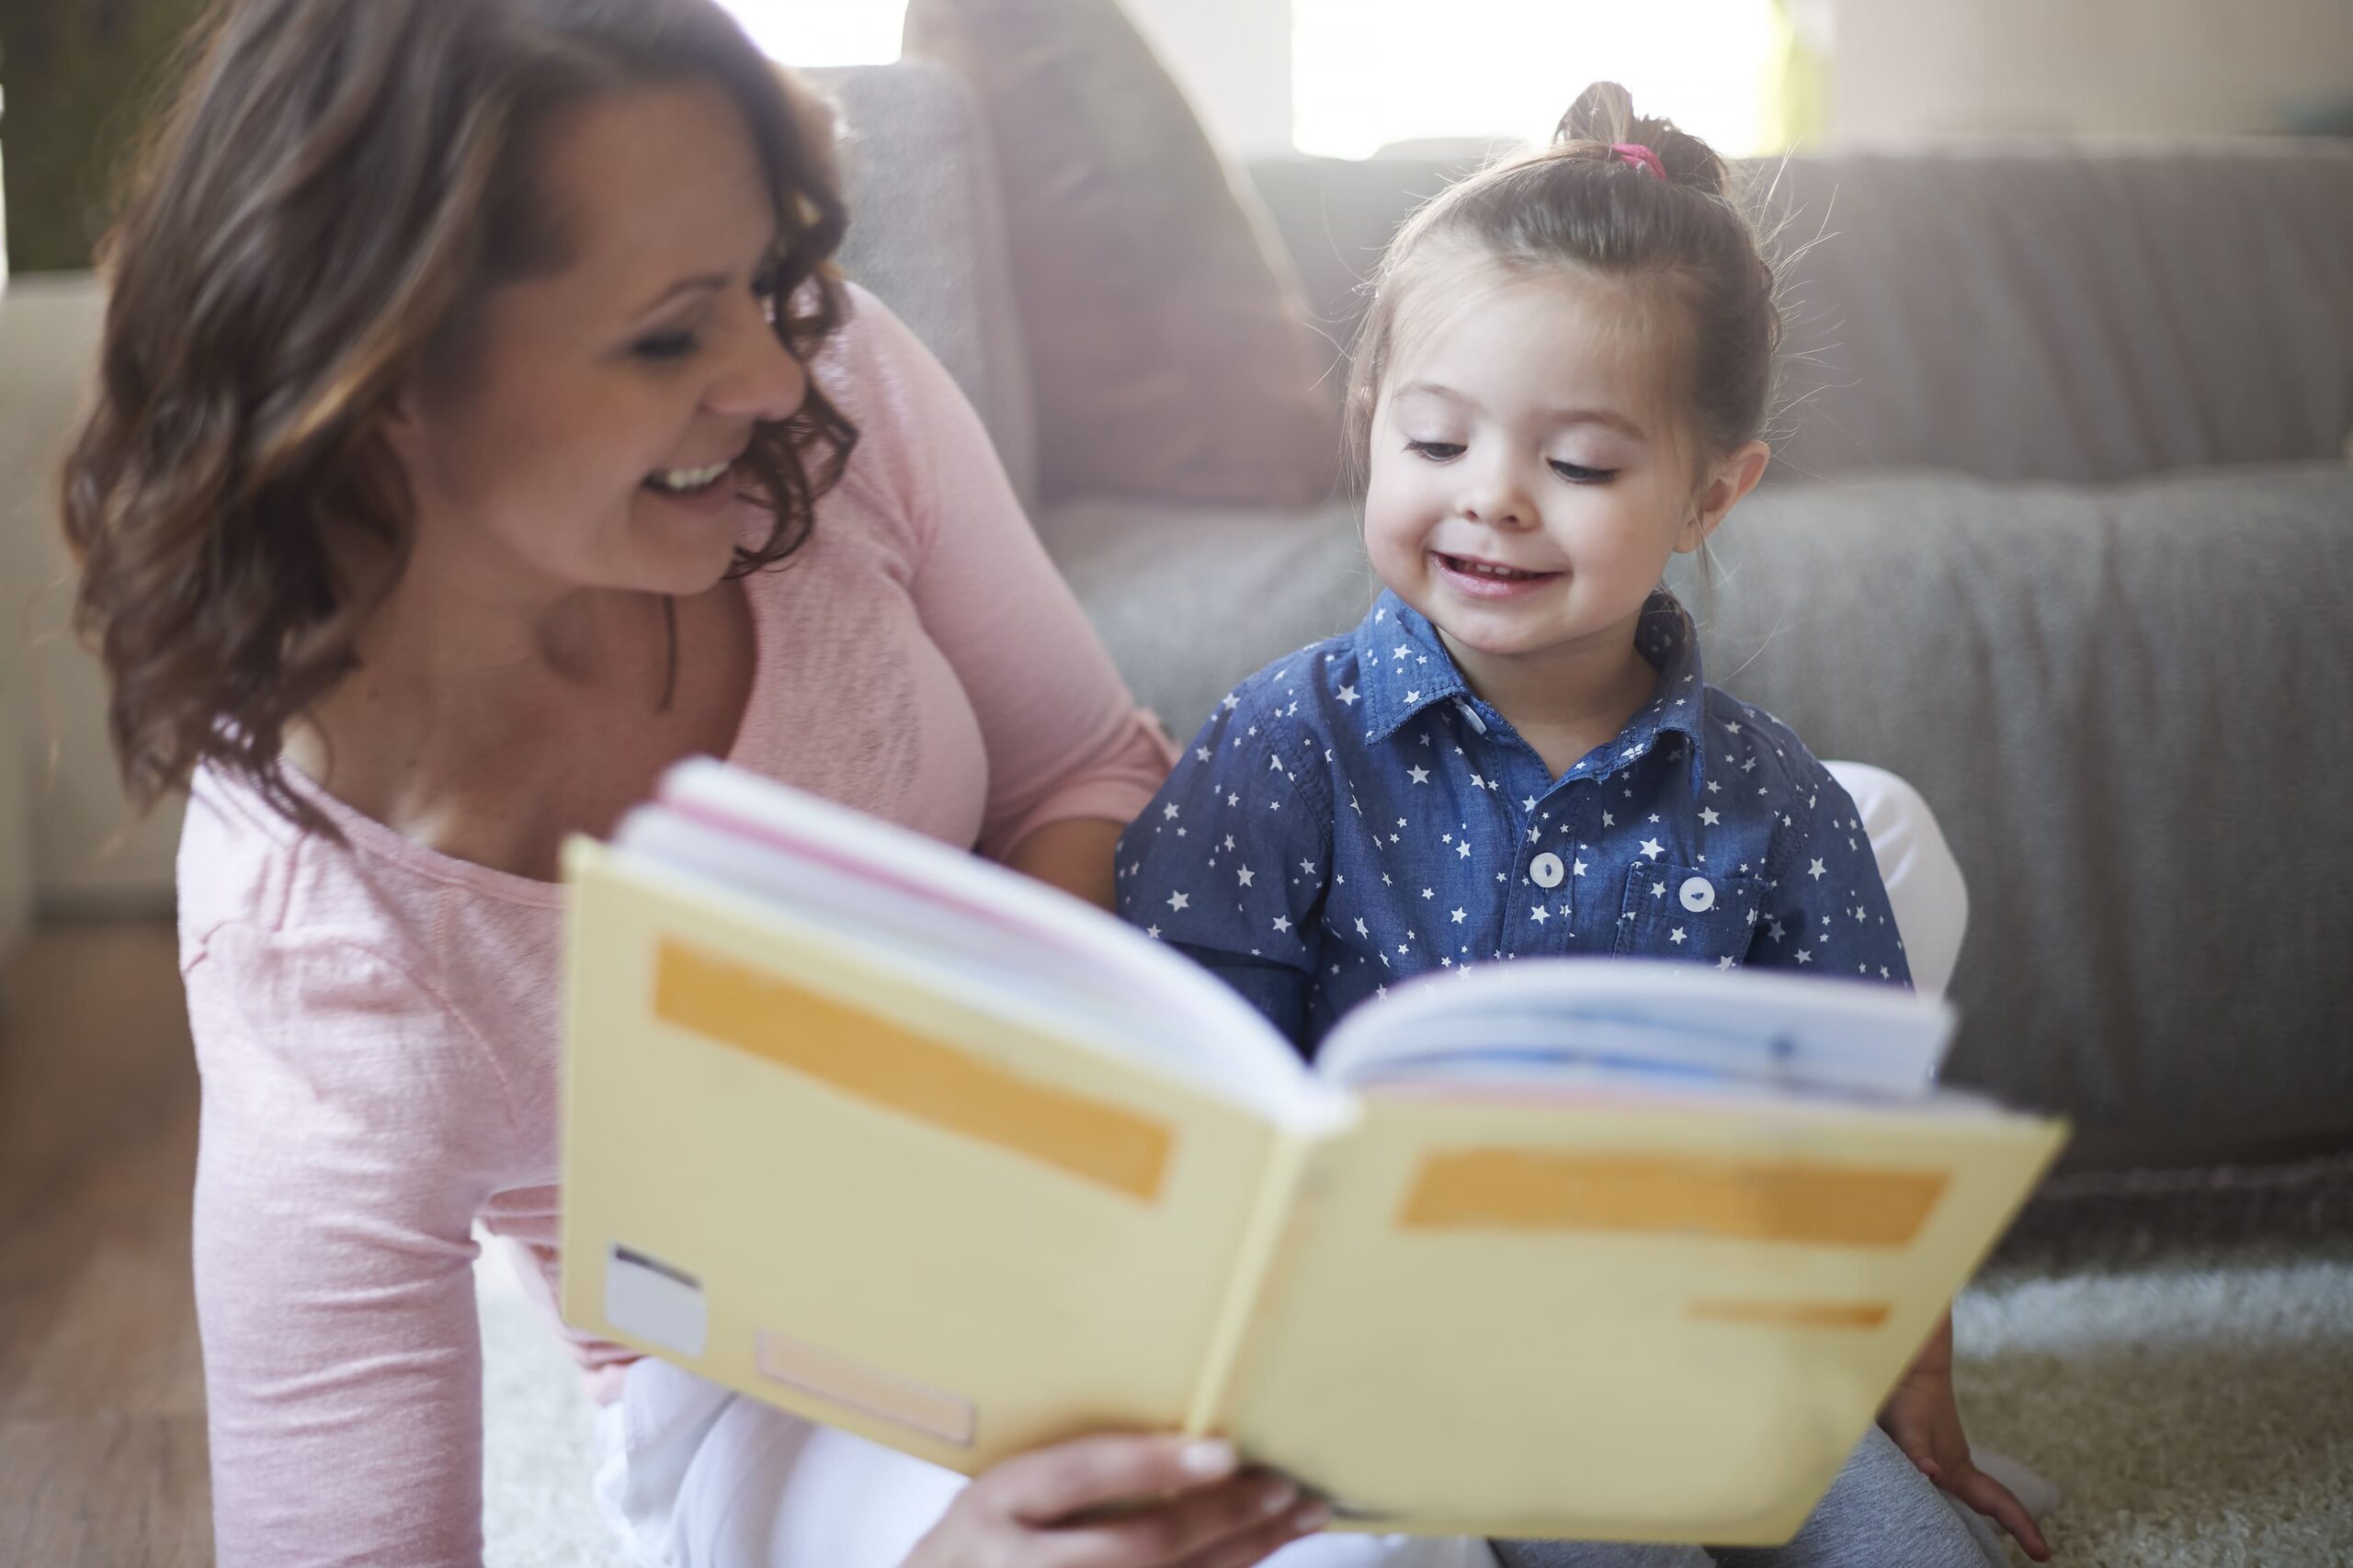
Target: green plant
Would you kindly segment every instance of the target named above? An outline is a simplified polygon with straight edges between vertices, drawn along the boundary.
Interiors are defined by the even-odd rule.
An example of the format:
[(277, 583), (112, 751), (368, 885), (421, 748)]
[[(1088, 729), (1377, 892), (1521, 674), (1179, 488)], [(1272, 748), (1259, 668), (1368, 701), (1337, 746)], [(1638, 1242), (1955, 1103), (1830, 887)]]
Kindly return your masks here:
[(152, 108), (175, 45), (211, 0), (0, 0), (0, 87), (6, 94), (0, 137), (6, 156), (6, 235), (11, 268), (20, 273), (87, 267), (93, 245), (108, 220), (123, 154)]

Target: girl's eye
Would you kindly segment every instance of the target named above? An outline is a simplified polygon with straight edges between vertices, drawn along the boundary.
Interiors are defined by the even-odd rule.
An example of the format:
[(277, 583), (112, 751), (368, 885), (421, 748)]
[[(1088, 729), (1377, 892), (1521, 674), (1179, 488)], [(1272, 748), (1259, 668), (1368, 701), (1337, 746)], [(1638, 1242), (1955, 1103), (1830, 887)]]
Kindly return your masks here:
[(699, 344), (694, 334), (688, 330), (654, 335), (641, 340), (633, 346), (632, 352), (642, 358), (655, 361), (673, 361), (689, 357), (699, 349)]
[(1603, 483), (1613, 478), (1617, 471), (1589, 468), (1568, 462), (1555, 460), (1549, 464), (1554, 472), (1564, 480), (1574, 483)]
[(1435, 462), (1443, 462), (1460, 456), (1465, 449), (1461, 443), (1409, 440), (1405, 445), (1408, 450)]

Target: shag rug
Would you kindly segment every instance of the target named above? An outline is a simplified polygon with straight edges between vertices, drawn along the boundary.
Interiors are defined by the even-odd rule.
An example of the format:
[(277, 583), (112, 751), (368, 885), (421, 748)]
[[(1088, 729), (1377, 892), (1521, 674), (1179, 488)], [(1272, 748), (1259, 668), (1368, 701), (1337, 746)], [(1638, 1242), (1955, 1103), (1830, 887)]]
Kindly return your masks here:
[[(1972, 1437), (2033, 1467), (2060, 1486), (2064, 1499), (2047, 1527), (2061, 1563), (2088, 1568), (2330, 1568), (2353, 1563), (2353, 1157), (2277, 1169), (2062, 1178), (2039, 1198), (1956, 1307), (1960, 1392)], [(502, 1249), (489, 1249), (477, 1275), (485, 1357), (485, 1527), (492, 1568), (627, 1568), (594, 1506), (595, 1415), (554, 1337), (510, 1273)]]

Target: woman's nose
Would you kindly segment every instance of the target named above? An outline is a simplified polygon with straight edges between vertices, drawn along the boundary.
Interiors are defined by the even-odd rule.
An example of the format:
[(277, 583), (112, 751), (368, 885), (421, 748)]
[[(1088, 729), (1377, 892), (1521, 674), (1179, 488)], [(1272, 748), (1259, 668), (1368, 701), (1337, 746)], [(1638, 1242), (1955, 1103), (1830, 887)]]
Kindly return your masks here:
[(733, 351), (730, 363), (706, 399), (713, 413), (766, 423), (783, 421), (800, 409), (808, 391), (808, 371), (784, 345), (763, 301), (755, 300), (730, 337)]

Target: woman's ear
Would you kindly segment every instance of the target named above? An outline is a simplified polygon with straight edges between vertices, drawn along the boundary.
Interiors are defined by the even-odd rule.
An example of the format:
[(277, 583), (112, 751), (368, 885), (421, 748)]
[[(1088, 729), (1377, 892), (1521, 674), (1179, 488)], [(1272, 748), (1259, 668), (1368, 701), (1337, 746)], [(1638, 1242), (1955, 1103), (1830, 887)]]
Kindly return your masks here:
[(404, 463), (414, 465), (419, 457), (418, 449), (423, 434), (417, 415), (415, 385), (411, 383), (401, 386), (384, 403), (374, 416), (374, 428), (389, 448)]
[(1677, 553), (1698, 551), (1739, 501), (1756, 487), (1769, 461), (1770, 449), (1763, 441), (1750, 441), (1716, 463), (1694, 498), (1693, 507), (1674, 544)]

